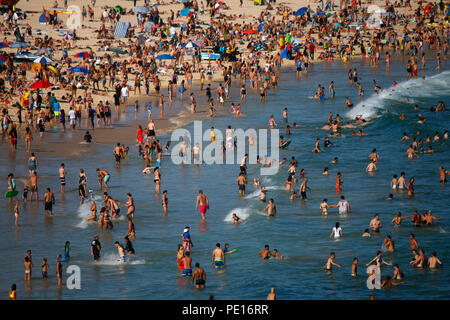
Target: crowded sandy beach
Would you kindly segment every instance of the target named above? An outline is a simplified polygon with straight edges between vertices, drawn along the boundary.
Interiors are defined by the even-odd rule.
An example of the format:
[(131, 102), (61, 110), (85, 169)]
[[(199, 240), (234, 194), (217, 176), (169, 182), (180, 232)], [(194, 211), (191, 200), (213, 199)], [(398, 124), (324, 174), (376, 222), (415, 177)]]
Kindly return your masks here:
[[(0, 249), (10, 253), (0, 268), (8, 277), (0, 278), (5, 298), (18, 299), (280, 299), (430, 299), (448, 299), (447, 284), (436, 290), (437, 283), (447, 283), (450, 275), (446, 268), (448, 225), (448, 137), (449, 69), (447, 64), (450, 6), (446, 1), (263, 1), (259, 0), (191, 1), (20, 0), (2, 2), (0, 57), (0, 95), (2, 132), (0, 167), (4, 182), (1, 234), (11, 243)], [(270, 151), (261, 149), (263, 139), (272, 141)]]

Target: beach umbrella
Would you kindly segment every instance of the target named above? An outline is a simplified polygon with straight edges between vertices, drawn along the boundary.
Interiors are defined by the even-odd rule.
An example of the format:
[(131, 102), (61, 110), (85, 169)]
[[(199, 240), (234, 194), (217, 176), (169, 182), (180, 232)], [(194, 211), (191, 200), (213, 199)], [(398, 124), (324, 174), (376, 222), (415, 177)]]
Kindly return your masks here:
[(79, 52), (81, 53), (77, 53), (74, 57), (79, 58), (92, 58), (92, 57), (89, 53), (85, 52)]
[(13, 48), (25, 48), (29, 47), (29, 45), (25, 43), (21, 42), (16, 42), (12, 44), (8, 47)]
[(8, 59), (3, 55), (0, 55), (0, 59), (3, 63), (4, 62)]
[(188, 3), (192, 0), (178, 0), (179, 3)]
[(189, 42), (183, 46), (185, 47), (183, 48), (190, 48), (199, 47), (199, 46), (191, 41)]
[(180, 11), (180, 17), (187, 16), (189, 15), (190, 11), (188, 8), (186, 8)]
[(299, 16), (302, 15), (307, 12), (307, 7), (303, 7), (299, 9), (295, 12), (295, 16)]
[(123, 8), (122, 7), (118, 5), (119, 6), (115, 6), (114, 9), (114, 10), (120, 14), (122, 14), (123, 10)]
[(43, 80), (39, 80), (32, 83), (28, 86), (28, 88), (33, 89), (40, 89), (50, 87), (54, 85), (47, 80), (49, 79), (45, 79)]
[(32, 61), (35, 63), (40, 63), (43, 64), (50, 63), (54, 62), (50, 59), (44, 56), (38, 58)]
[(67, 32), (63, 34), (63, 40), (67, 40), (65, 41), (73, 39), (73, 34), (68, 32)]
[(287, 53), (287, 48), (285, 48), (281, 53), (281, 55), (280, 53), (281, 58), (287, 59), (288, 58)]
[(155, 58), (155, 59), (162, 60), (175, 60), (175, 57), (172, 56), (168, 54), (164, 54), (160, 55), (156, 57)]
[(318, 12), (313, 15), (314, 16), (322, 16), (326, 15), (322, 12)]
[(52, 50), (49, 48), (42, 48), (38, 50), (35, 54), (35, 55), (39, 55), (37, 56), (49, 53)]
[(4, 42), (0, 42), (0, 48), (10, 47), (9, 46), (8, 44)]
[(247, 30), (246, 31), (245, 29), (244, 34), (255, 34), (259, 33), (255, 30), (249, 29)]
[(78, 72), (87, 74), (91, 73), (86, 68), (80, 67), (76, 66), (78, 67), (73, 67), (69, 69), (68, 70), (68, 71), (73, 72)]

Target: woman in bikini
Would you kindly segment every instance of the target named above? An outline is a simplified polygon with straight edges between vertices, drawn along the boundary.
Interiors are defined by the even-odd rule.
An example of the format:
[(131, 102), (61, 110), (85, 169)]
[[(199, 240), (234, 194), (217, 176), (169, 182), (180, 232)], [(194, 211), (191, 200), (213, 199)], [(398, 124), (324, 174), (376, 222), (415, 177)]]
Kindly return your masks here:
[(127, 193), (127, 195), (128, 201), (125, 203), (128, 208), (127, 216), (132, 218), (131, 219), (135, 218), (134, 217), (135, 208), (134, 205), (134, 201), (131, 194), (129, 193)]

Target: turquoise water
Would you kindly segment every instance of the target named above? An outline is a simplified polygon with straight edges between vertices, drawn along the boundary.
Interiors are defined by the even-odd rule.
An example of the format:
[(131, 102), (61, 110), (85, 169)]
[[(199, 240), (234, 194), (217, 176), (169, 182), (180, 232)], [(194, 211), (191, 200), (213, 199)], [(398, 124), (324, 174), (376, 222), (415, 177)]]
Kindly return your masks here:
[[(282, 168), (277, 175), (263, 177), (263, 184), (271, 189), (268, 198), (276, 199), (277, 217), (269, 218), (262, 213), (263, 206), (251, 182), (247, 187), (247, 196), (238, 198), (235, 180), (239, 172), (239, 161), (234, 165), (177, 166), (171, 163), (167, 156), (163, 161), (161, 190), (168, 189), (169, 211), (167, 216), (163, 216), (161, 200), (154, 192), (153, 178), (144, 176), (140, 173), (144, 164), (132, 147), (129, 160), (123, 162), (120, 170), (115, 169), (110, 146), (99, 146), (97, 153), (73, 159), (49, 159), (41, 162), (39, 173), (41, 198), (46, 186), (59, 191), (58, 166), (64, 161), (68, 170), (65, 202), (61, 202), (56, 191), (55, 217), (45, 217), (42, 204), (37, 208), (35, 203), (21, 207), (20, 226), (15, 231), (13, 212), (6, 200), (0, 202), (2, 215), (0, 253), (0, 281), (2, 294), (5, 298), (12, 282), (18, 283), (18, 298), (35, 299), (207, 299), (212, 294), (218, 299), (264, 299), (272, 286), (276, 287), (277, 299), (366, 299), (373, 293), (377, 299), (449, 299), (450, 270), (445, 266), (435, 271), (414, 269), (408, 265), (411, 258), (408, 235), (413, 232), (428, 256), (435, 250), (445, 265), (449, 256), (449, 186), (439, 186), (438, 166), (447, 166), (450, 157), (448, 141), (433, 143), (435, 153), (410, 161), (404, 156), (408, 144), (399, 142), (403, 132), (410, 134), (422, 129), (422, 138), (437, 131), (442, 135), (450, 120), (448, 111), (436, 114), (426, 111), (440, 100), (450, 105), (450, 72), (435, 73), (431, 70), (432, 60), (427, 65), (426, 80), (406, 80), (405, 61), (393, 61), (388, 75), (383, 64), (377, 69), (371, 67), (367, 61), (355, 59), (351, 66), (357, 68), (367, 96), (359, 101), (356, 88), (349, 85), (347, 77), (348, 66), (337, 62), (314, 65), (309, 74), (296, 79), (294, 70), (284, 70), (278, 90), (269, 92), (266, 104), (259, 104), (259, 96), (253, 92), (248, 95), (242, 118), (218, 117), (213, 122), (203, 121), (204, 130), (212, 126), (224, 132), (228, 124), (235, 128), (266, 128), (270, 115), (274, 115), (277, 122), (282, 124), (282, 109), (288, 107), (290, 123), (297, 122), (300, 127), (292, 129), (291, 145), (280, 153), (281, 158), (295, 156), (309, 180), (309, 201), (289, 200), (289, 195), (281, 187), (287, 176), (287, 168)], [(99, 231), (95, 224), (86, 225), (83, 221), (89, 214), (88, 204), (79, 207), (76, 184), (79, 167), (87, 171), (90, 189), (97, 190), (96, 167), (104, 168), (112, 173), (110, 194), (125, 203), (127, 191), (133, 194), (136, 206), (135, 221), (137, 239), (133, 244), (137, 254), (132, 262), (122, 265), (116, 261), (115, 240), (122, 241), (127, 229), (126, 220), (116, 221), (113, 231)], [(384, 237), (389, 234), (394, 238), (396, 252), (384, 254), (385, 260), (399, 264), (405, 275), (404, 284), (389, 290), (370, 291), (366, 286), (365, 265), (381, 250)], [(177, 272), (176, 248), (185, 225), (191, 226), (193, 264), (199, 262), (207, 274), (206, 290), (196, 290)], [(321, 129), (330, 112), (339, 113), (347, 121), (360, 113), (374, 121), (362, 129), (369, 135), (365, 137), (352, 136), (350, 130), (345, 130), (342, 137), (330, 138), (334, 146), (324, 151), (323, 140), (328, 132)], [(57, 289), (53, 259), (62, 252), (66, 239), (72, 244), (71, 263), (81, 267), (81, 290)], [(408, 220), (398, 229), (389, 224), (395, 213), (411, 214), (414, 207), (419, 210), (432, 209), (434, 215), (446, 218), (432, 226), (414, 229)], [(344, 184), (343, 193), (353, 209), (350, 217), (339, 217), (336, 209), (330, 209), (329, 217), (323, 217), (318, 207), (324, 197), (331, 204), (337, 203), (339, 197), (334, 190), (334, 179), (338, 170), (342, 173)], [(407, 178), (415, 176), (415, 198), (410, 199), (405, 192), (394, 192), (394, 201), (387, 201), (391, 176), (405, 170)], [(20, 191), (27, 174), (25, 158), (19, 157), (13, 164), (3, 150), (0, 159), (1, 176), (14, 171)], [(225, 270), (215, 271), (210, 264), (211, 253), (217, 242), (230, 244), (237, 252), (228, 256)], [(199, 188), (204, 190), (211, 204), (206, 223), (200, 223), (200, 214), (195, 211), (195, 199)], [(335, 81), (336, 99), (319, 102), (311, 98), (320, 82), (327, 90), (330, 80)], [(379, 214), (384, 226), (380, 233), (368, 239), (360, 236), (375, 213)], [(32, 249), (34, 268), (32, 281), (25, 285), (23, 279), (23, 259), (27, 249)], [(90, 256), (90, 240), (98, 232), (103, 248), (103, 259), (95, 265)], [(368, 156), (375, 147), (381, 157), (376, 174), (369, 176), (365, 171)], [(336, 260), (343, 268), (328, 276), (322, 269), (331, 251), (336, 251)], [(267, 244), (279, 250), (284, 258), (261, 261), (258, 253)], [(388, 89), (395, 80), (399, 83), (396, 91), (371, 98), (374, 78), (383, 89)], [(339, 220), (345, 236), (339, 242), (328, 239), (332, 228)], [(49, 280), (40, 279), (40, 264), (44, 256), (50, 263)], [(426, 125), (417, 124), (413, 103), (419, 104), (422, 114), (428, 119)], [(360, 259), (359, 278), (351, 278), (351, 264), (354, 256)], [(236, 227), (229, 221), (229, 215), (234, 212), (246, 220)], [(311, 153), (317, 136), (321, 138), (322, 154)], [(259, 166), (251, 165), (248, 170), (249, 179), (259, 176)], [(349, 96), (355, 104), (353, 111), (344, 106), (345, 96)], [(393, 274), (392, 267), (382, 267), (382, 277)], [(101, 206), (100, 192), (95, 192), (97, 207)], [(322, 176), (323, 167), (329, 167), (329, 177)], [(407, 121), (397, 120), (401, 112), (405, 112)], [(338, 165), (329, 163), (336, 155), (339, 159)], [(144, 124), (145, 115), (143, 111), (139, 116)], [(192, 123), (185, 128), (192, 130)]]

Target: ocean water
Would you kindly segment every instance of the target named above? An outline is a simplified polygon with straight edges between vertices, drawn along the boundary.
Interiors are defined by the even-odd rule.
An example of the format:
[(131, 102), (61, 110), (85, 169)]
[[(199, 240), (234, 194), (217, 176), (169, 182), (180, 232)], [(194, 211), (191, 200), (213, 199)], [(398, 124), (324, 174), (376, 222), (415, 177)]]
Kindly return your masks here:
[[(144, 164), (132, 145), (128, 160), (122, 162), (120, 170), (115, 169), (111, 146), (99, 145), (98, 152), (71, 159), (51, 158), (40, 163), (39, 175), (40, 197), (48, 185), (55, 191), (56, 203), (53, 217), (45, 217), (42, 203), (21, 204), (19, 227), (15, 229), (13, 210), (5, 199), (0, 202), (1, 222), (0, 294), (5, 298), (12, 282), (17, 284), (18, 299), (208, 299), (211, 294), (217, 299), (265, 299), (271, 287), (276, 287), (277, 299), (366, 299), (373, 293), (377, 299), (449, 299), (450, 271), (446, 266), (449, 258), (449, 186), (440, 187), (438, 166), (447, 166), (450, 158), (449, 141), (433, 143), (434, 155), (425, 154), (411, 161), (404, 156), (408, 145), (400, 141), (404, 131), (411, 135), (420, 129), (424, 135), (447, 130), (450, 117), (448, 111), (435, 114), (427, 111), (440, 100), (450, 105), (450, 72), (444, 71), (438, 74), (433, 70), (433, 59), (427, 63), (426, 78), (406, 80), (405, 59), (394, 58), (388, 73), (383, 64), (374, 69), (365, 59), (354, 59), (351, 65), (333, 61), (315, 65), (298, 80), (293, 69), (283, 70), (278, 89), (270, 91), (265, 104), (259, 104), (259, 94), (250, 90), (241, 119), (229, 115), (203, 121), (204, 131), (212, 126), (224, 132), (226, 127), (264, 129), (272, 113), (280, 126), (280, 134), (285, 134), (281, 111), (287, 106), (290, 122), (298, 122), (299, 128), (293, 128), (289, 147), (280, 151), (280, 157), (296, 157), (309, 180), (308, 201), (289, 200), (289, 194), (281, 187), (287, 176), (287, 167), (282, 168), (277, 175), (263, 177), (262, 182), (269, 189), (268, 198), (273, 198), (277, 206), (277, 217), (269, 218), (262, 211), (265, 205), (259, 201), (259, 193), (249, 181), (246, 197), (238, 197), (235, 179), (239, 172), (239, 161), (234, 165), (174, 165), (168, 156), (163, 157), (161, 190), (168, 189), (169, 213), (164, 217), (160, 196), (154, 193), (153, 178), (140, 174)], [(129, 191), (135, 199), (136, 256), (124, 265), (117, 261), (114, 241), (122, 242), (127, 230), (127, 222), (123, 217), (115, 222), (113, 231), (99, 231), (95, 223), (85, 223), (84, 219), (89, 215), (89, 204), (80, 206), (77, 191), (77, 176), (80, 168), (85, 168), (98, 209), (102, 204), (101, 194), (97, 189), (96, 167), (104, 168), (111, 173), (110, 194), (123, 203)], [(389, 290), (368, 290), (365, 265), (383, 248), (383, 240), (389, 233), (395, 242), (396, 252), (383, 254), (386, 261), (399, 264), (405, 275), (404, 284)], [(198, 261), (208, 274), (205, 290), (191, 289), (190, 281), (177, 272), (176, 249), (186, 224), (191, 227), (193, 265)], [(330, 112), (338, 113), (348, 122), (360, 113), (371, 122), (362, 129), (369, 135), (363, 137), (351, 136), (351, 130), (344, 130), (343, 136), (329, 138), (334, 145), (324, 151), (323, 140), (328, 132), (321, 129)], [(57, 288), (55, 259), (67, 240), (72, 243), (71, 260), (62, 266), (77, 265), (81, 268), (81, 290), (69, 290), (63, 285), (68, 275), (64, 273), (62, 289)], [(414, 269), (408, 264), (411, 259), (408, 236), (412, 231), (428, 256), (435, 250), (445, 266), (434, 271)], [(431, 227), (413, 228), (408, 219), (398, 229), (389, 224), (397, 211), (409, 216), (414, 208), (433, 210), (433, 215), (445, 218)], [(322, 216), (318, 206), (325, 197), (331, 205), (337, 203), (339, 196), (334, 189), (334, 178), (340, 170), (344, 183), (342, 193), (351, 204), (352, 214), (341, 218), (333, 207), (328, 217)], [(15, 173), (19, 191), (27, 178), (26, 159), (20, 155), (12, 162), (3, 150), (0, 159), (0, 174), (5, 178), (10, 171)], [(407, 178), (414, 176), (416, 193), (412, 200), (405, 192), (395, 191), (393, 201), (387, 201), (391, 176), (405, 170)], [(230, 244), (237, 252), (226, 256), (226, 268), (218, 271), (211, 267), (211, 253), (217, 242)], [(211, 204), (206, 223), (200, 222), (200, 214), (194, 210), (198, 189), (203, 189)], [(381, 232), (370, 238), (361, 238), (362, 233), (375, 213), (379, 214), (384, 226)], [(327, 89), (331, 80), (335, 81), (336, 97), (320, 102), (312, 98), (319, 83)], [(367, 95), (359, 100), (357, 89), (348, 83), (347, 72), (349, 67), (356, 68)], [(28, 248), (32, 250), (34, 268), (31, 282), (23, 283), (23, 258)], [(68, 173), (65, 200), (60, 202), (58, 171), (60, 162), (65, 162)], [(90, 255), (90, 243), (95, 233), (99, 234), (103, 255), (100, 263), (94, 263)], [(382, 159), (374, 176), (366, 173), (367, 157), (375, 147)], [(258, 253), (267, 243), (283, 255), (282, 259), (261, 260)], [(336, 262), (343, 267), (328, 275), (322, 269), (331, 251), (336, 252)], [(340, 241), (329, 240), (331, 229), (338, 220), (342, 225), (344, 236)], [(48, 258), (50, 279), (42, 281), (39, 267), (43, 257)], [(425, 126), (418, 124), (413, 106), (416, 102), (427, 119)], [(351, 262), (357, 256), (360, 262), (357, 278), (351, 277)], [(259, 177), (260, 166), (249, 165), (248, 178)], [(322, 154), (311, 153), (317, 136), (321, 138)], [(373, 78), (385, 90), (379, 96), (373, 94)], [(244, 221), (236, 226), (232, 222), (231, 213), (236, 213)], [(382, 277), (393, 274), (392, 267), (382, 266)], [(353, 100), (355, 106), (351, 110), (345, 106), (346, 95)], [(329, 167), (329, 177), (322, 176), (323, 167)], [(337, 164), (328, 163), (335, 157), (340, 157)], [(407, 121), (397, 119), (404, 111)], [(142, 111), (139, 116), (143, 124), (146, 114)], [(449, 69), (444, 59), (441, 70)], [(390, 88), (394, 81), (399, 82), (395, 88)], [(193, 124), (184, 127), (192, 132)], [(127, 212), (122, 203), (122, 213)]]

